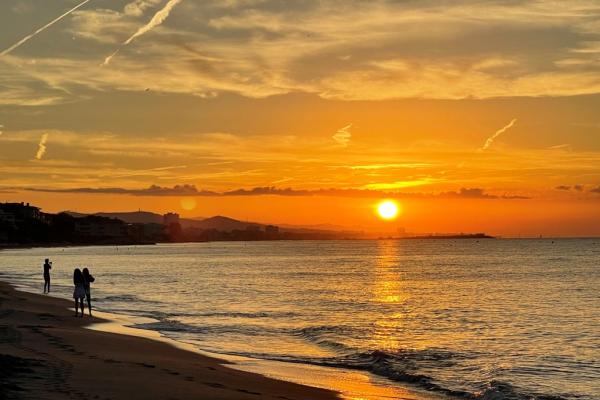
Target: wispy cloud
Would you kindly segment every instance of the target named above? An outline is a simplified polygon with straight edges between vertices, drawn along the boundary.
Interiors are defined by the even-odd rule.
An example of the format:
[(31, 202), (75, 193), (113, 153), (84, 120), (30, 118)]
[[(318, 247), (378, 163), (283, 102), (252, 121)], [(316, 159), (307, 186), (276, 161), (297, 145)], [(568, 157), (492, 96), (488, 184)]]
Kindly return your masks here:
[(1, 52), (0, 53), (0, 57), (4, 56), (8, 54), (26, 42), (53, 25), (61, 20), (87, 3), (92, 0), (85, 0), (66, 12), (61, 15), (45, 25), (38, 29), (34, 32), (26, 36), (17, 42)]
[(549, 149), (554, 150), (566, 150), (571, 151), (572, 149), (571, 145), (569, 144), (560, 144), (558, 145), (550, 146)]
[(410, 168), (421, 168), (430, 167), (434, 164), (426, 163), (385, 163), (383, 164), (375, 164), (359, 165), (345, 166), (343, 167), (353, 170), (374, 170), (391, 169)]
[(383, 183), (373, 183), (363, 186), (367, 189), (376, 190), (389, 190), (420, 186), (430, 184), (435, 182), (435, 179), (429, 178), (422, 178), (424, 179), (419, 179), (400, 181), (391, 182)]
[(515, 124), (517, 120), (516, 119), (512, 119), (507, 125), (497, 131), (491, 136), (486, 140), (483, 146), (480, 150), (480, 151), (484, 151), (488, 149), (499, 136), (509, 129)]
[(43, 157), (46, 151), (46, 145), (48, 138), (48, 133), (44, 133), (41, 137), (38, 145), (38, 149), (35, 158), (40, 161)]
[(105, 59), (102, 65), (108, 65), (111, 61), (114, 56), (119, 52), (122, 47), (127, 45), (137, 38), (145, 34), (163, 23), (169, 15), (173, 8), (183, 0), (169, 0), (162, 9), (158, 11), (148, 23), (140, 28), (121, 45), (117, 50), (107, 57)]
[(352, 122), (350, 124), (338, 130), (332, 137), (338, 144), (344, 147), (347, 147), (350, 141), (351, 136), (352, 136), (349, 130), (350, 130), (352, 126)]
[(584, 185), (578, 184), (574, 184), (576, 185), (560, 185), (555, 187), (556, 190), (567, 191), (573, 190), (579, 192), (583, 192), (584, 190)]

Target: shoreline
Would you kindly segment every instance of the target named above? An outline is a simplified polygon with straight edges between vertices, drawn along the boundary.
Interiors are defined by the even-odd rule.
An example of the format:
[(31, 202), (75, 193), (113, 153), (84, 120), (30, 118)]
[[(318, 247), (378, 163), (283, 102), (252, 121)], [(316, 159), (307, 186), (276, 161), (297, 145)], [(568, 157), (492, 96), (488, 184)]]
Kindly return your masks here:
[(0, 375), (0, 389), (7, 398), (28, 397), (54, 399), (70, 398), (74, 395), (84, 398), (119, 399), (189, 399), (193, 398), (230, 399), (264, 399), (298, 400), (304, 399), (323, 400), (340, 399), (339, 393), (276, 379), (230, 367), (228, 361), (206, 356), (154, 338), (95, 329), (93, 325), (118, 322), (96, 317), (74, 318), (71, 301), (17, 290), (10, 283), (0, 282)]

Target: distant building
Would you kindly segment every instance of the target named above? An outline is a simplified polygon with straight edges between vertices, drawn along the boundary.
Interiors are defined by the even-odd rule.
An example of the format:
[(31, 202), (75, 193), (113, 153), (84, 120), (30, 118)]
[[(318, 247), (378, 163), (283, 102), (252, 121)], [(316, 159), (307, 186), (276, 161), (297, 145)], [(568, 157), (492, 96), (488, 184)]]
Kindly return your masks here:
[(1, 209), (0, 210), (0, 222), (12, 226), (16, 226), (16, 218), (14, 214), (5, 211)]
[(271, 225), (267, 225), (265, 228), (265, 232), (270, 235), (277, 235), (279, 232), (279, 227), (277, 226)]
[(180, 218), (179, 214), (170, 212), (163, 215), (163, 223), (165, 226), (169, 226), (172, 224), (179, 224), (180, 222)]
[(42, 220), (42, 215), (39, 207), (32, 206), (28, 203), (20, 203), (0, 203), (0, 210), (5, 213), (12, 214), (14, 217), (16, 222), (19, 222), (28, 219)]
[(86, 216), (88, 217), (78, 218), (75, 221), (75, 233), (84, 237), (103, 238), (121, 238), (127, 236), (127, 225), (121, 220), (97, 216)]
[(165, 235), (165, 226), (160, 224), (154, 223), (150, 223), (148, 224), (144, 224), (143, 227), (143, 233), (145, 238), (156, 239), (162, 239)]
[(251, 232), (260, 232), (260, 225), (252, 224), (250, 224), (246, 226), (246, 231)]

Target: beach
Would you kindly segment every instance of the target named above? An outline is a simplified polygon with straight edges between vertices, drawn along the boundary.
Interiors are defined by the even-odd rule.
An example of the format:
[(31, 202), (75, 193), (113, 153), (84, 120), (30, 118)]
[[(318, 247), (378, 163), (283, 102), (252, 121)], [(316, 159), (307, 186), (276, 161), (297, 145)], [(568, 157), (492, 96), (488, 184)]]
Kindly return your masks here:
[[(121, 398), (111, 387), (140, 386), (138, 382), (161, 382), (160, 388), (149, 390), (159, 398), (251, 398), (284, 396), (299, 399), (331, 398), (337, 394), (346, 399), (510, 398), (515, 399), (549, 398), (566, 400), (597, 399), (600, 392), (598, 365), (600, 311), (588, 305), (596, 304), (600, 275), (597, 268), (598, 241), (594, 239), (534, 240), (507, 239), (479, 241), (441, 239), (400, 241), (341, 241), (169, 244), (115, 248), (105, 246), (3, 250), (0, 281), (12, 284), (19, 292), (4, 286), (1, 325), (5, 326), (1, 354), (43, 361), (45, 365), (23, 362), (24, 374), (12, 360), (8, 384), (39, 389), (52, 380), (83, 388), (101, 384), (102, 398)], [(98, 319), (72, 317), (73, 267), (88, 266), (96, 279), (91, 292)], [(41, 296), (43, 259), (52, 260), (52, 296)], [(67, 378), (62, 377), (62, 361), (69, 365)], [(5, 343), (20, 337), (19, 346)]]
[(75, 318), (70, 301), (16, 290), (7, 283), (0, 282), (0, 391), (3, 398), (59, 399), (68, 398), (95, 399), (190, 399), (194, 398), (227, 399), (334, 399), (338, 397), (334, 392), (267, 378), (260, 375), (227, 368), (226, 362), (181, 349), (166, 343), (141, 337), (87, 329), (88, 325), (106, 322), (96, 317)]

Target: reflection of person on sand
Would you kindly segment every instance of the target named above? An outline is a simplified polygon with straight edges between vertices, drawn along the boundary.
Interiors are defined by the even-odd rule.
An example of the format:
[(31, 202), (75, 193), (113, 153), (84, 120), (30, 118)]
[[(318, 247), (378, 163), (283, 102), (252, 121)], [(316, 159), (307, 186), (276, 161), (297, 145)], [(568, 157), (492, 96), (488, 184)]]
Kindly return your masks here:
[(73, 297), (75, 301), (75, 316), (78, 316), (78, 310), (79, 304), (81, 307), (81, 318), (84, 314), (84, 299), (86, 295), (84, 284), (84, 280), (83, 275), (80, 269), (76, 268), (74, 271), (73, 280), (75, 286), (74, 290)]
[[(95, 281), (95, 279), (89, 272), (88, 268), (84, 268), (82, 272), (83, 273), (84, 285), (85, 293), (87, 300), (88, 308), (90, 317), (92, 315), (91, 310), (91, 297), (90, 284)], [(82, 306), (82, 313), (83, 311), (83, 304)]]
[(52, 267), (52, 263), (48, 260), (50, 259), (45, 259), (45, 261), (43, 266), (44, 286), (44, 293), (49, 293), (50, 291), (50, 270)]

